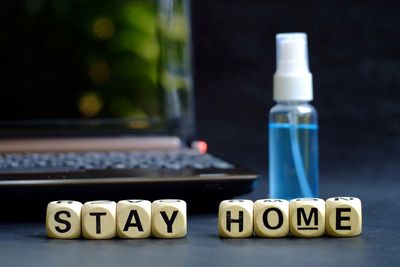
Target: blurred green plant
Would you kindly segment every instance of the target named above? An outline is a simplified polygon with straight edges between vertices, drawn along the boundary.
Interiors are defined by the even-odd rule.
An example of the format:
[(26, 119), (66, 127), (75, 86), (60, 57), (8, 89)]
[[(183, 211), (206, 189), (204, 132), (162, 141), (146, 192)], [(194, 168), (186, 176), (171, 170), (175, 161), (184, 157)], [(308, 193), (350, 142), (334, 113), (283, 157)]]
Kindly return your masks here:
[[(81, 78), (74, 78), (83, 82), (78, 83), (82, 88), (76, 91), (76, 107), (84, 117), (96, 117), (111, 116), (128, 118), (135, 117), (161, 117), (163, 113), (163, 107), (159, 100), (158, 75), (159, 45), (156, 20), (157, 7), (155, 1), (129, 0), (118, 0), (114, 1), (100, 0), (50, 0), (41, 2), (40, 6), (31, 4), (27, 5), (30, 13), (41, 24), (36, 26), (37, 30), (47, 30), (51, 24), (54, 30), (60, 33), (70, 33), (56, 41), (65, 47), (59, 47), (60, 53), (69, 46), (79, 52)], [(97, 99), (101, 99), (102, 104), (98, 105)], [(74, 34), (76, 38), (70, 38), (70, 34)], [(36, 17), (42, 17), (39, 21)]]
[[(38, 88), (42, 95), (32, 92), (31, 96), (38, 96), (38, 100), (47, 97), (52, 111), (56, 110), (55, 118), (60, 115), (73, 118), (81, 117), (90, 118), (106, 118), (113, 117), (130, 119), (134, 118), (145, 119), (182, 118), (189, 106), (189, 96), (192, 87), (190, 53), (190, 21), (188, 0), (43, 0), (37, 1), (23, 0), (8, 20), (13, 26), (7, 26), (7, 34), (14, 34), (19, 37), (11, 40), (9, 47), (17, 46), (14, 52), (26, 52), (30, 59), (21, 56), (19, 61), (15, 61), (16, 66), (27, 66), (21, 73), (37, 84), (20, 91), (25, 93), (32, 88)], [(39, 109), (35, 116), (41, 118), (47, 114), (45, 109)], [(63, 109), (72, 107), (76, 109), (67, 111)], [(138, 123), (141, 127), (146, 124)]]

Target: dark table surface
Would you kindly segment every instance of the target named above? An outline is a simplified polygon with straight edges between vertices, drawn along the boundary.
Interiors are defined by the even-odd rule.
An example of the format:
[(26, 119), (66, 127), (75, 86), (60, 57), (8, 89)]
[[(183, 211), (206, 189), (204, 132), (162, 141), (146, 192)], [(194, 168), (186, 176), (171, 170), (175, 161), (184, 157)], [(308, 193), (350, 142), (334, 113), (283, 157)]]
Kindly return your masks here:
[[(382, 160), (366, 164), (353, 164), (352, 168), (337, 164), (333, 169), (326, 168), (321, 173), (321, 197), (325, 199), (332, 196), (356, 196), (361, 198), (363, 205), (363, 232), (361, 236), (350, 238), (333, 238), (327, 237), (308, 239), (290, 237), (275, 239), (258, 238), (234, 239), (220, 239), (217, 235), (217, 213), (188, 214), (188, 234), (186, 238), (173, 240), (161, 239), (127, 240), (104, 240), (100, 241), (78, 240), (57, 240), (45, 238), (44, 222), (17, 222), (0, 224), (0, 266), (148, 266), (297, 266), (357, 266), (395, 266), (400, 259), (400, 234), (399, 213), (400, 202), (398, 197), (400, 188), (397, 176), (400, 170), (395, 161)], [(254, 200), (266, 197), (267, 180), (264, 176), (254, 192), (244, 197)]]

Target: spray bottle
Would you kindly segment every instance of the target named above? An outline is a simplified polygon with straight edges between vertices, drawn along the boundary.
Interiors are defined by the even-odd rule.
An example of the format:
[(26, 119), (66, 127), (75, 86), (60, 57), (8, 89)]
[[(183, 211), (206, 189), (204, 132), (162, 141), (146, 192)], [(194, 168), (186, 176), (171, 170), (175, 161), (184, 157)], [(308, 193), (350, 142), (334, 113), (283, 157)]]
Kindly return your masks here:
[(269, 112), (269, 141), (270, 197), (288, 199), (303, 197), (318, 197), (318, 127), (316, 110), (309, 103), (313, 99), (312, 76), (309, 70), (307, 47), (307, 35), (303, 33), (282, 33), (276, 35), (276, 55), (277, 67), (274, 76), (273, 98), (277, 103)]

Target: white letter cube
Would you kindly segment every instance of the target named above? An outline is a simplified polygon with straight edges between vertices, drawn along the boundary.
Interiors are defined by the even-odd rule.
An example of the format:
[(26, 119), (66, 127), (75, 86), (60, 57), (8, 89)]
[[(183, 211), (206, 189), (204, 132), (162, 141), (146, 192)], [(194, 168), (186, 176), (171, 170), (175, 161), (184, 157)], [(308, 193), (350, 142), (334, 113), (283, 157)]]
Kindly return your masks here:
[(82, 229), (83, 237), (87, 239), (108, 239), (116, 237), (116, 204), (114, 201), (102, 200), (98, 201), (90, 201), (85, 203), (82, 208)]
[(298, 198), (290, 201), (289, 206), (289, 214), (290, 231), (292, 235), (299, 237), (318, 237), (323, 235), (325, 231), (325, 201), (321, 199), (317, 198)]
[(219, 206), (218, 223), (218, 232), (221, 237), (230, 238), (243, 238), (252, 236), (253, 232), (253, 203), (251, 200), (235, 199), (230, 200), (225, 200), (221, 202)]
[(262, 237), (286, 237), (289, 233), (289, 201), (282, 199), (263, 199), (257, 200), (254, 204), (254, 230), (256, 235)]
[(68, 200), (61, 200), (59, 201), (53, 201), (49, 203), (47, 207), (46, 218), (46, 230), (48, 237), (62, 239), (70, 239), (79, 238), (81, 235), (81, 215), (82, 203), (76, 201)]
[(360, 199), (353, 197), (335, 197), (327, 199), (326, 204), (326, 230), (328, 235), (339, 237), (346, 237), (355, 236), (361, 234), (362, 230), (362, 210), (361, 203)]
[(187, 209), (186, 202), (182, 200), (174, 199), (163, 199), (161, 200), (157, 200), (152, 203), (152, 236), (159, 238), (180, 238), (186, 236), (187, 232)]
[(117, 236), (121, 238), (146, 238), (150, 236), (151, 232), (151, 202), (146, 200), (122, 200), (117, 203)]

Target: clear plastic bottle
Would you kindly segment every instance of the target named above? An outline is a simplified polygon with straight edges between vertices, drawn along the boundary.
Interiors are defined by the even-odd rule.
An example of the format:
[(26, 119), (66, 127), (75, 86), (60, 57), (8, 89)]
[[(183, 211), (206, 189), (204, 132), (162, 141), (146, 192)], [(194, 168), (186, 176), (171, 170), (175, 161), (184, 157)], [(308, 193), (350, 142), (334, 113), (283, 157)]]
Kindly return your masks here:
[(317, 113), (313, 106), (307, 103), (313, 99), (312, 88), (312, 76), (308, 68), (307, 37), (305, 33), (286, 33), (277, 35), (277, 70), (274, 76), (274, 100), (278, 103), (270, 110), (269, 119), (269, 153), (270, 183), (270, 197), (289, 199), (301, 197), (318, 197), (318, 134)]

